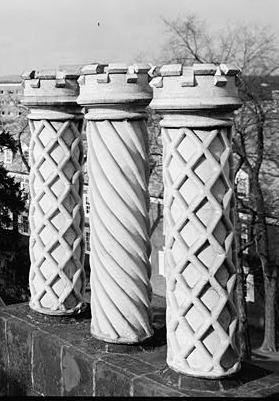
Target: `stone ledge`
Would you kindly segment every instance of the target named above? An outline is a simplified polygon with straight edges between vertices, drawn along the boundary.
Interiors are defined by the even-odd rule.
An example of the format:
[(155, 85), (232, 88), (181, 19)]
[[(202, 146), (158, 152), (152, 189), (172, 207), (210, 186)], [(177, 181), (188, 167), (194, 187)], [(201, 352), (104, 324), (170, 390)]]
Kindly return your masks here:
[(205, 397), (267, 397), (279, 394), (279, 376), (254, 365), (244, 364), (241, 372), (233, 377), (221, 380), (201, 379), (181, 375), (166, 367), (166, 351), (164, 327), (164, 308), (156, 308), (154, 315), (157, 319), (154, 323), (157, 338), (138, 346), (107, 344), (90, 337), (90, 313), (86, 312), (75, 317), (61, 318), (44, 316), (32, 311), (27, 304), (19, 304), (0, 308), (0, 377), (1, 389), (0, 396), (10, 395), (78, 396), (128, 396)]

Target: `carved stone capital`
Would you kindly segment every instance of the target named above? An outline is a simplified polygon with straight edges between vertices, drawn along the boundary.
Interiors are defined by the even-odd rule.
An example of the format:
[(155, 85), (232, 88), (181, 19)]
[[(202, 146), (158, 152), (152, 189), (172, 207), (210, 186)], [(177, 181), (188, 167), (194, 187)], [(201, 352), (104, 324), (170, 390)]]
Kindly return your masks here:
[[(113, 118), (120, 119), (122, 118), (119, 111), (124, 109), (127, 113), (131, 113), (131, 118), (134, 111), (141, 111), (150, 103), (152, 96), (152, 90), (149, 84), (149, 77), (148, 72), (151, 66), (138, 64), (130, 65), (120, 64), (110, 64), (104, 65), (98, 64), (94, 64), (86, 66), (81, 70), (81, 75), (79, 79), (80, 90), (80, 94), (77, 100), (78, 104), (84, 106), (88, 109), (97, 109), (108, 110), (112, 108)], [(98, 113), (96, 112), (94, 117), (98, 118)], [(102, 117), (105, 116), (103, 112)]]
[(213, 64), (195, 64), (191, 67), (185, 67), (180, 64), (169, 64), (156, 69), (152, 68), (151, 75), (153, 78), (150, 84), (154, 91), (154, 96), (150, 106), (159, 113), (174, 112), (181, 111), (179, 112), (206, 110), (214, 110), (230, 112), (240, 107), (241, 103), (238, 97), (235, 80), (240, 71), (236, 68), (222, 64), (218, 67)]
[(79, 76), (78, 70), (76, 71), (59, 70), (52, 69), (54, 70), (30, 70), (26, 71), (22, 74), (24, 91), (24, 96), (22, 103), (31, 109), (36, 108), (43, 108), (41, 107), (49, 108), (54, 107), (56, 111), (59, 109), (70, 111), (79, 110), (81, 109), (77, 105), (76, 100), (79, 93), (79, 86), (77, 80)]

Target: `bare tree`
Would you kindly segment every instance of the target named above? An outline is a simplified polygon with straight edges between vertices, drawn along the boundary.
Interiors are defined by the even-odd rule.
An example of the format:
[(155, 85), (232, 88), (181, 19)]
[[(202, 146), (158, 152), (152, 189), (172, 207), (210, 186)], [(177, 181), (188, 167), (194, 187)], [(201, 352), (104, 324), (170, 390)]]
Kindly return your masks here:
[[(18, 215), (25, 209), (26, 196), (20, 188), (20, 184), (16, 182), (13, 177), (9, 176), (8, 172), (0, 162), (0, 230), (9, 226), (11, 222), (10, 214), (12, 214), (13, 231), (16, 236), (18, 233)], [(8, 132), (2, 131), (0, 134), (0, 153), (7, 149), (14, 153), (16, 152), (17, 147), (16, 142)]]
[[(5, 104), (0, 107), (0, 131), (8, 133), (15, 141), (16, 145), (15, 153), (19, 151), (22, 161), (28, 172), (30, 171), (30, 167), (22, 148), (22, 138), (25, 134), (29, 135), (29, 128), (28, 124), (27, 115), (29, 112), (28, 108), (20, 103), (19, 99), (10, 97), (12, 95), (6, 95), (4, 102)], [(8, 118), (2, 116), (2, 110), (6, 115), (5, 110), (8, 104), (12, 104), (12, 107), (14, 116)]]
[[(27, 118), (28, 109), (20, 103), (19, 99), (15, 97), (14, 98), (9, 94), (7, 94), (1, 98), (0, 117), (0, 152), (3, 153), (7, 149), (12, 152), (14, 157), (19, 153), (20, 157), (29, 173), (30, 169), (23, 151), (21, 139), (22, 135), (27, 133), (27, 129), (28, 125)], [(2, 164), (0, 165), (1, 171), (0, 183), (3, 190), (0, 197), (1, 209), (1, 218), (0, 227), (5, 227), (5, 225), (9, 224), (9, 217), (12, 212), (13, 232), (18, 235), (18, 215), (24, 210), (24, 206), (27, 198), (20, 188), (20, 186)]]
[[(243, 106), (234, 119), (234, 132), (233, 145), (236, 161), (236, 170), (241, 168), (248, 172), (250, 183), (250, 192), (248, 202), (238, 201), (238, 208), (250, 215), (253, 223), (251, 240), (248, 245), (257, 254), (260, 264), (264, 284), (265, 304), (265, 324), (264, 339), (261, 349), (265, 351), (276, 351), (276, 324), (275, 314), (276, 290), (278, 283), (278, 263), (270, 253), (267, 223), (267, 219), (270, 212), (278, 216), (278, 212), (269, 201), (279, 197), (272, 196), (268, 187), (264, 185), (263, 177), (267, 174), (268, 166), (272, 159), (268, 151), (268, 147), (274, 149), (275, 139), (271, 140), (271, 133), (276, 133), (274, 120), (276, 115), (279, 123), (278, 110), (274, 109), (274, 103), (266, 101), (261, 84), (265, 79), (272, 76), (279, 68), (278, 50), (274, 34), (266, 27), (240, 25), (236, 26), (231, 25), (217, 31), (209, 30), (205, 23), (192, 15), (185, 18), (179, 18), (172, 21), (163, 20), (169, 37), (163, 52), (162, 57), (162, 63), (177, 62), (187, 65), (194, 63), (231, 63), (238, 67), (242, 70), (242, 79), (239, 87), (241, 96), (243, 100)], [(241, 300), (243, 296), (243, 269), (238, 269), (238, 289), (241, 314), (240, 325), (240, 332), (244, 334), (247, 327), (245, 315), (245, 306)], [(243, 247), (240, 242), (239, 255), (243, 254)], [(278, 169), (274, 177), (279, 179)], [(276, 161), (278, 166), (278, 151)], [(245, 356), (249, 355), (248, 349)]]
[(196, 15), (191, 15), (185, 18), (179, 18), (172, 21), (162, 19), (169, 35), (169, 39), (163, 51), (162, 57), (164, 62), (176, 61), (191, 65), (193, 62), (204, 63), (232, 63), (241, 69), (244, 76), (250, 76), (269, 75), (278, 69), (278, 60), (276, 61), (274, 57), (278, 51), (276, 44), (276, 37), (268, 27), (237, 25), (229, 25), (222, 29), (213, 31), (208, 29), (204, 21), (200, 20)]

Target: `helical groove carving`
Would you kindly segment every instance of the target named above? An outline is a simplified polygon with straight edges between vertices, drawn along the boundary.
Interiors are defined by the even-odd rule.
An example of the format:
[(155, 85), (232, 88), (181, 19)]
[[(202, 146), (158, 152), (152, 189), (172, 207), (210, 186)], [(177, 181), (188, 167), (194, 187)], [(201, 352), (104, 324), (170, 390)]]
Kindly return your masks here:
[(89, 194), (91, 206), (90, 220), (91, 240), (91, 253), (90, 257), (91, 271), (91, 303), (92, 317), (91, 332), (95, 337), (111, 342), (137, 343), (152, 335), (150, 302), (151, 296), (149, 255), (150, 251), (148, 209), (148, 194), (147, 190), (148, 178), (147, 145), (145, 140), (147, 134), (144, 120), (128, 121), (95, 121), (89, 120), (87, 129), (88, 151)]
[(164, 147), (164, 161), (165, 207), (164, 214), (165, 218), (167, 283), (167, 302), (168, 352), (167, 361), (170, 367), (194, 376), (221, 377), (233, 372), (239, 363), (238, 349), (235, 344), (235, 336), (237, 324), (237, 312), (233, 296), (236, 279), (233, 206), (233, 164), (230, 141), (231, 135), (231, 127), (195, 129), (165, 127), (162, 132)]
[(84, 257), (84, 243), (83, 236), (84, 218), (82, 202), (83, 181), (82, 176), (83, 148), (80, 131), (81, 127), (81, 120), (52, 121), (48, 119), (36, 120), (31, 120), (30, 162), (31, 166), (30, 177), (30, 195), (31, 193), (29, 216), (31, 233), (30, 238), (30, 252), (31, 264), (29, 277), (31, 296), (30, 306), (43, 313), (52, 314), (63, 314), (72, 313), (79, 310), (82, 305), (85, 286), (85, 275), (83, 267)]

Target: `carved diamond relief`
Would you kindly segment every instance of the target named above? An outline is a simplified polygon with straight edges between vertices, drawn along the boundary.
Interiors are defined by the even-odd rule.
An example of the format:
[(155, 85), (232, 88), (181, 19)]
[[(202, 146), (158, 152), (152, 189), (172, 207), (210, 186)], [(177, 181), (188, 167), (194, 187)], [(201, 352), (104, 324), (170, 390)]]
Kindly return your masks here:
[[(229, 297), (234, 284), (229, 285), (234, 269), (231, 252), (233, 233), (233, 227), (229, 217), (230, 204), (232, 197), (232, 185), (229, 177), (225, 175), (226, 167), (230, 161), (228, 155), (226, 142), (223, 137), (227, 135), (227, 130), (177, 130), (177, 138), (164, 129), (164, 143), (167, 149), (164, 160), (165, 178), (165, 191), (166, 197), (169, 201), (165, 207), (166, 225), (166, 248), (170, 250), (170, 254), (167, 259), (168, 263), (172, 263), (173, 272), (169, 275), (168, 296), (173, 292), (175, 302), (171, 303), (173, 311), (169, 317), (171, 324), (177, 329), (169, 331), (169, 344), (179, 343), (181, 358), (176, 363), (193, 372), (205, 371), (209, 372), (217, 370), (216, 376), (224, 369), (224, 364), (229, 365), (230, 351), (226, 351), (226, 344), (230, 342), (230, 336), (234, 335), (235, 327), (231, 325), (231, 313), (227, 316), (228, 309), (227, 305), (232, 303)], [(170, 171), (174, 157), (178, 160), (176, 178)], [(222, 365), (216, 355), (222, 352), (226, 354), (225, 361)], [(187, 153), (188, 143), (194, 143), (196, 147), (196, 152), (189, 148), (190, 157)], [(188, 342), (180, 337), (186, 325)], [(173, 360), (170, 349), (168, 353), (169, 363)], [(182, 158), (178, 150), (185, 152)], [(177, 315), (184, 316), (178, 320)], [(188, 132), (183, 137), (182, 132)], [(224, 214), (224, 204), (227, 210)], [(185, 139), (186, 146), (182, 146)], [(172, 340), (173, 335), (177, 341)]]
[(32, 297), (32, 307), (45, 313), (64, 313), (66, 309), (72, 310), (82, 304), (85, 279), (83, 267), (83, 224), (83, 217), (81, 193), (81, 178), (82, 146), (80, 133), (78, 128), (79, 122), (55, 121), (30, 121), (32, 135), (30, 146), (31, 172), (30, 177), (31, 204), (30, 209), (30, 226), (31, 230), (30, 245), (31, 258), (30, 285)]

